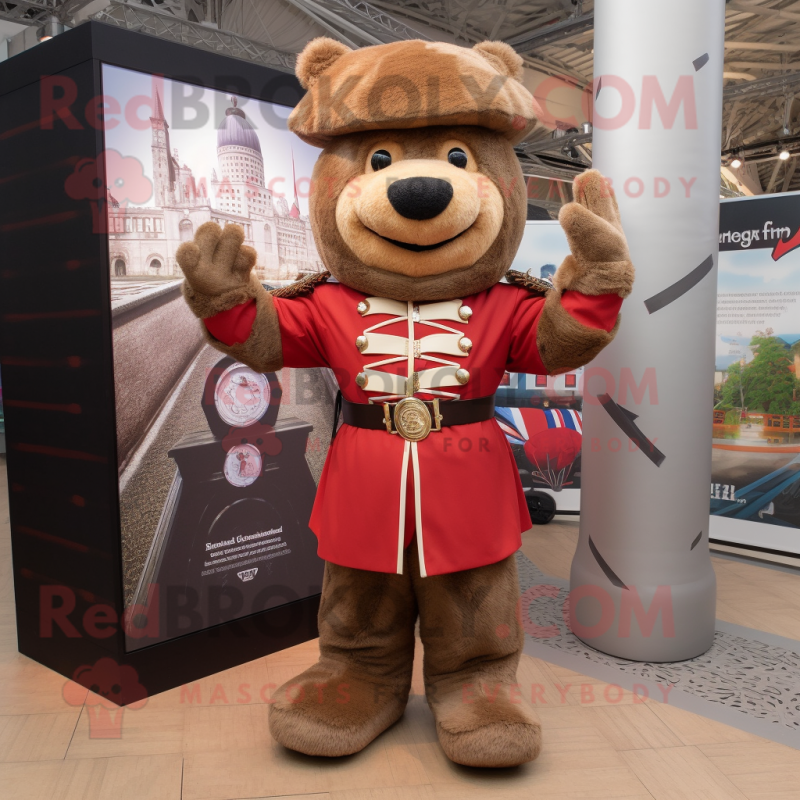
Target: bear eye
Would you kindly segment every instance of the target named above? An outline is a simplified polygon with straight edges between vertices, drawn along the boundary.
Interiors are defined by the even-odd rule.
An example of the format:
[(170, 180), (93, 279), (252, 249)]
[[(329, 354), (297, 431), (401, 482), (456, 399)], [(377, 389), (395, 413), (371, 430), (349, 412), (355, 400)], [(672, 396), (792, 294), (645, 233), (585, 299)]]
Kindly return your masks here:
[(448, 152), (448, 162), (455, 167), (463, 169), (466, 168), (468, 159), (467, 154), (460, 148), (455, 147)]
[(388, 151), (380, 149), (374, 153), (371, 158), (371, 166), (374, 171), (378, 171), (391, 165), (392, 161), (391, 155)]

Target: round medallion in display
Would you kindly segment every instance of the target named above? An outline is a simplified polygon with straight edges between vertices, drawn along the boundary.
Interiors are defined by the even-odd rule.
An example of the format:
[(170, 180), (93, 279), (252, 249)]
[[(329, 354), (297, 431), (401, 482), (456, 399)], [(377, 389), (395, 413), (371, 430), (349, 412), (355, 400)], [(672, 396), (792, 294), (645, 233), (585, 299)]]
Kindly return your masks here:
[(217, 412), (221, 420), (233, 427), (242, 428), (258, 422), (269, 407), (271, 394), (270, 386), (265, 375), (255, 372), (244, 364), (235, 362), (222, 373), (216, 387), (214, 399)]
[(248, 444), (240, 444), (231, 448), (226, 455), (224, 465), (224, 476), (230, 484), (240, 488), (249, 486), (258, 478), (261, 472), (262, 464), (261, 454), (256, 446)]
[(260, 373), (226, 355), (208, 371), (201, 403), (211, 432), (220, 439), (227, 437), (232, 431), (241, 430), (248, 442), (249, 437), (244, 429), (262, 426), (274, 427), (276, 421), (281, 400), (282, 391), (275, 373)]

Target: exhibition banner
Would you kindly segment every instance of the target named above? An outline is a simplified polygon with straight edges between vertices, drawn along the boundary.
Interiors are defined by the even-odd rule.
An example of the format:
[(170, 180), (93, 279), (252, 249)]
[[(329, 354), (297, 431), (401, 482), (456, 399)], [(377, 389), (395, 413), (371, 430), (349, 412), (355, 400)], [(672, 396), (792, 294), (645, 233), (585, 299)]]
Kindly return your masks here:
[(724, 542), (796, 554), (800, 552), (800, 364), (800, 195), (795, 193), (725, 200), (721, 205), (714, 391), (714, 410), (710, 538)]
[[(98, 231), (108, 237), (124, 594), (132, 624), (127, 627), (127, 648), (132, 650), (317, 595), (321, 589), (323, 564), (308, 522), (329, 441), (335, 391), (323, 370), (290, 370), (262, 375), (211, 348), (181, 294), (182, 275), (174, 254), (205, 222), (242, 225), (246, 244), (257, 251), (256, 274), (266, 287), (289, 283), (323, 269), (308, 219), (310, 176), (319, 151), (298, 140), (285, 127), (289, 108), (104, 64), (103, 91), (127, 112), (105, 130), (104, 166), (108, 196), (98, 199)], [(90, 192), (98, 167), (88, 159), (77, 166), (67, 190), (77, 197)], [(137, 620), (158, 622), (137, 629)]]
[[(720, 213), (720, 243), (714, 384), (710, 538), (727, 543), (800, 554), (800, 296), (800, 193), (723, 200)], [(581, 434), (580, 416), (583, 402), (583, 370), (554, 377), (508, 374), (497, 394), (498, 419), (513, 449), (525, 490), (545, 491), (554, 497), (558, 510), (580, 510), (580, 440), (574, 453), (575, 434)], [(550, 280), (569, 250), (562, 230), (556, 221), (529, 222), (513, 268)]]
[[(722, 542), (790, 553), (800, 553), (800, 299), (800, 193), (722, 200), (720, 215), (720, 242), (714, 383), (710, 538)], [(580, 510), (580, 452), (569, 462), (569, 442), (565, 438), (558, 451), (537, 447), (530, 432), (547, 429), (545, 416), (529, 424), (530, 409), (566, 408), (581, 415), (583, 376), (581, 371), (554, 377), (509, 374), (498, 392), (498, 418), (514, 451), (524, 486), (552, 493), (559, 510)], [(569, 250), (562, 230), (556, 221), (529, 222), (513, 268), (550, 279)], [(558, 478), (568, 461), (560, 485)], [(558, 424), (569, 430), (560, 417)]]

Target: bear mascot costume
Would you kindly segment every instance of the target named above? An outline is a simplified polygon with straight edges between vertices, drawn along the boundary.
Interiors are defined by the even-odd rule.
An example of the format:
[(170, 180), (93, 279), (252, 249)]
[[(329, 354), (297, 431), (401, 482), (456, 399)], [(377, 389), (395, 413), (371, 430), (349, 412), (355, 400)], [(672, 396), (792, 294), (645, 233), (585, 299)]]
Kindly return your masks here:
[(288, 748), (315, 756), (343, 756), (361, 750), (403, 715), (410, 691), (417, 619), (424, 653), (424, 684), (441, 746), (452, 761), (475, 767), (508, 767), (535, 759), (541, 748), (541, 730), (515, 679), (523, 643), (515, 553), (531, 524), (514, 457), (494, 417), (494, 393), (506, 371), (555, 375), (584, 365), (615, 337), (622, 300), (631, 290), (633, 273), (614, 195), (597, 171), (576, 178), (573, 201), (559, 215), (571, 249), (551, 283), (509, 270), (524, 232), (527, 205), (525, 181), (514, 148), (536, 125), (535, 102), (522, 83), (522, 60), (507, 44), (487, 41), (470, 49), (442, 43), (403, 41), (354, 51), (329, 38), (312, 40), (298, 58), (296, 73), (306, 93), (289, 117), (289, 129), (322, 150), (312, 176), (309, 219), (326, 272), (269, 292), (251, 271), (257, 259), (240, 226), (206, 223), (176, 253), (185, 276), (184, 296), (214, 347), (263, 373), (289, 368), (331, 367), (343, 394), (342, 423), (328, 453), (310, 523), (325, 567), (319, 616), (319, 662), (276, 691), (268, 720), (273, 737)]

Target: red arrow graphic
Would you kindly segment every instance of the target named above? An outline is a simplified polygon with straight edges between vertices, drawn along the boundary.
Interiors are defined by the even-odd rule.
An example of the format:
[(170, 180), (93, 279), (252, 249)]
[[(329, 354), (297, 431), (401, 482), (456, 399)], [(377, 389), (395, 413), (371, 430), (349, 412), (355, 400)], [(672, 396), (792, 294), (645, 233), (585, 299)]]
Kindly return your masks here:
[(772, 253), (772, 257), (775, 262), (785, 255), (800, 246), (800, 227), (797, 231), (789, 240), (780, 240), (776, 245)]

